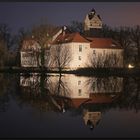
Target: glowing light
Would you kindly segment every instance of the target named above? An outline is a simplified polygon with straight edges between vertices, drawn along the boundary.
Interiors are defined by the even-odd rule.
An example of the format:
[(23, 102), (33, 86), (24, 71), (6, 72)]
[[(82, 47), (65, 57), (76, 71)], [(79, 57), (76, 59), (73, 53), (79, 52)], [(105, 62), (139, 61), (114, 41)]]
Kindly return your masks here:
[(128, 67), (128, 68), (132, 69), (130, 68), (134, 68), (134, 65), (129, 64)]

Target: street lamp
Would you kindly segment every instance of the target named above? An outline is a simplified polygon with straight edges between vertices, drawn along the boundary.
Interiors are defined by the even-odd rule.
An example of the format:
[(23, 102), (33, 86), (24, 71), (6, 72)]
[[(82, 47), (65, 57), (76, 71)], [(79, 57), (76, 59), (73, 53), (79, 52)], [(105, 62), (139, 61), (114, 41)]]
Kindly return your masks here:
[(131, 64), (129, 64), (128, 67), (130, 69), (134, 68), (135, 66)]

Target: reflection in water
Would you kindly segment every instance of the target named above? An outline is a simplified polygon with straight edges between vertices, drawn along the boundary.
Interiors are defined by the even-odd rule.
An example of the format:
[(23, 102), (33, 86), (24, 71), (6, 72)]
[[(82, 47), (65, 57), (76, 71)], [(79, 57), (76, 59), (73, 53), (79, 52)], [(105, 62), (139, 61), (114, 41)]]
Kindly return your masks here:
[(59, 77), (57, 77), (58, 79), (59, 80), (55, 82), (57, 83), (53, 83), (50, 77), (50, 76), (42, 74), (41, 75), (37, 74), (33, 74), (29, 76), (25, 76), (21, 75), (20, 78), (20, 83), (22, 96), (26, 96), (24, 97), (28, 99), (27, 100), (32, 104), (30, 105), (36, 106), (43, 111), (49, 110), (60, 111), (64, 112), (65, 111), (64, 104), (66, 108), (70, 99), (60, 95), (65, 95), (67, 92), (67, 88), (63, 83)]
[(11, 76), (7, 74), (0, 74), (0, 112), (4, 112), (8, 110), (9, 104), (9, 94), (13, 92), (14, 88), (13, 90), (13, 83), (11, 83)]
[(83, 114), (83, 118), (85, 122), (86, 123), (84, 124), (89, 126), (91, 130), (95, 127), (97, 126), (95, 125), (98, 125), (101, 119), (101, 112), (98, 111), (94, 112), (89, 112), (89, 110), (85, 109), (84, 108)]
[(46, 112), (48, 111), (60, 113), (70, 112), (72, 116), (82, 116), (84, 124), (92, 130), (101, 124), (102, 118), (106, 112), (112, 109), (125, 110), (132, 110), (138, 113), (140, 106), (140, 79), (137, 77), (123, 77), (125, 78), (119, 77), (85, 77), (72, 75), (68, 74), (60, 76), (55, 74), (51, 75), (45, 74), (40, 74), (34, 73), (29, 75), (19, 74), (21, 75), (0, 74), (0, 84), (1, 88), (0, 93), (0, 112), (5, 112), (9, 109), (10, 105), (10, 98), (13, 97), (17, 102), (20, 108), (27, 104), (37, 109), (42, 112)]
[(25, 76), (21, 75), (20, 78), (20, 84), (22, 91), (22, 100), (24, 95), (30, 103), (31, 105), (36, 106), (42, 110), (46, 111), (48, 110), (55, 111), (64, 112), (70, 109), (80, 110), (80, 114), (82, 113), (85, 124), (89, 126), (92, 129), (98, 124), (101, 118), (102, 107), (106, 107), (106, 105), (109, 105), (120, 97), (122, 93), (123, 89), (123, 78), (115, 77), (102, 78), (92, 77), (80, 77), (73, 75), (64, 75), (60, 77), (59, 75), (49, 75), (45, 76), (43, 75), (33, 74), (29, 76)]

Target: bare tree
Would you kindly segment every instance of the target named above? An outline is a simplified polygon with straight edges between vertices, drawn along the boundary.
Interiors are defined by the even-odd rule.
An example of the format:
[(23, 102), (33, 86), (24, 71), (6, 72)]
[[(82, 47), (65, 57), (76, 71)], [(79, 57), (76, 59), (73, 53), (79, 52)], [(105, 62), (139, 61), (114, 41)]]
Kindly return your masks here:
[(81, 34), (85, 33), (84, 32), (84, 26), (82, 22), (79, 22), (74, 20), (72, 21), (70, 26), (68, 26), (68, 30), (69, 28), (71, 32), (79, 32)]
[(103, 24), (101, 31), (100, 36), (103, 37), (111, 38), (112, 37), (114, 33), (112, 28), (105, 24)]
[(131, 44), (130, 32), (130, 28), (128, 27), (121, 27), (118, 29), (116, 29), (113, 37), (121, 46), (124, 50), (124, 60), (125, 64), (129, 63), (128, 60), (129, 56), (128, 55), (128, 51)]
[(49, 60), (50, 56), (49, 58), (49, 52), (48, 50), (50, 49), (50, 45), (49, 44), (52, 38), (52, 34), (54, 30), (55, 28), (56, 30), (56, 27), (52, 25), (48, 24), (41, 24), (41, 25), (33, 27), (32, 30), (32, 36), (34, 36), (35, 40), (38, 42), (41, 47), (41, 51), (40, 55), (41, 61), (41, 65), (42, 67), (46, 66), (48, 67)]
[(15, 47), (16, 45), (16, 51), (15, 49), (16, 54), (15, 58), (16, 56), (15, 61), (17, 62), (15, 62), (17, 66), (20, 66), (20, 51), (22, 47), (23, 43), (23, 41), (24, 41), (26, 37), (31, 35), (30, 31), (23, 29), (25, 28), (20, 28), (17, 35), (13, 36), (13, 40)]
[(7, 51), (6, 43), (1, 35), (0, 36), (0, 65), (1, 67), (4, 66), (7, 59), (8, 49)]
[(108, 68), (115, 67), (119, 67), (119, 64), (118, 64), (121, 60), (120, 61), (120, 56), (119, 56), (115, 53), (111, 52), (113, 53), (101, 54), (103, 53), (96, 54), (98, 55), (93, 54), (89, 56), (89, 62), (88, 66), (90, 67), (97, 68)]
[(72, 58), (71, 54), (72, 56), (70, 48), (67, 46), (63, 46), (60, 44), (59, 44), (55, 46), (52, 46), (51, 51), (51, 58), (53, 62), (53, 64), (52, 62), (53, 67), (58, 68), (58, 69), (61, 74), (61, 71), (65, 68), (67, 68)]
[(131, 29), (131, 38), (132, 42), (138, 50), (138, 56), (137, 65), (140, 65), (139, 61), (140, 63), (140, 26), (138, 25), (136, 26), (135, 27)]
[(5, 41), (7, 49), (9, 49), (12, 45), (12, 40), (10, 32), (10, 29), (8, 25), (6, 24), (0, 24), (0, 34), (4, 41)]
[(86, 86), (89, 86), (89, 91), (93, 91), (91, 92), (96, 93), (103, 94), (101, 93), (106, 94), (115, 93), (122, 92), (123, 88), (122, 82), (123, 84), (123, 78), (115, 77), (102, 77), (104, 78), (96, 77), (90, 77), (92, 78), (88, 78), (86, 82)]

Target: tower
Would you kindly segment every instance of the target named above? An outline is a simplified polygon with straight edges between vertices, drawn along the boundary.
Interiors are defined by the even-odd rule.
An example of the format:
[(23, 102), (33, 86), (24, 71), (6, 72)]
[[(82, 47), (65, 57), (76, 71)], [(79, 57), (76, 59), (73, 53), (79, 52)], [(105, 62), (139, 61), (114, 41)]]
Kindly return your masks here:
[(96, 9), (92, 9), (86, 16), (84, 22), (84, 31), (87, 36), (94, 37), (98, 37), (101, 31), (102, 27), (102, 21), (100, 15), (97, 14), (95, 10)]

